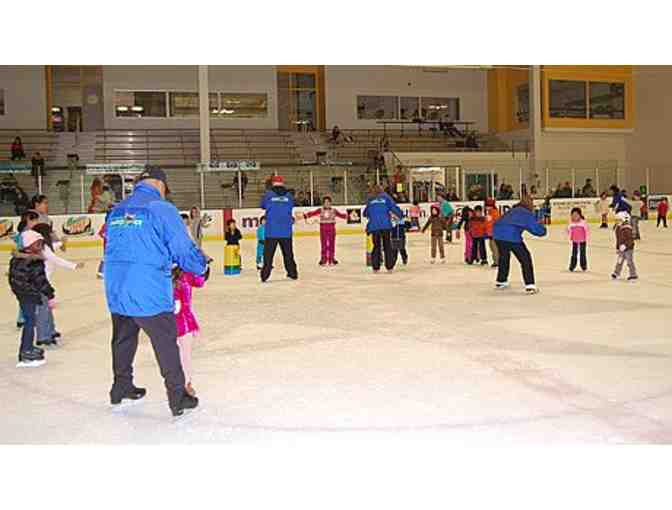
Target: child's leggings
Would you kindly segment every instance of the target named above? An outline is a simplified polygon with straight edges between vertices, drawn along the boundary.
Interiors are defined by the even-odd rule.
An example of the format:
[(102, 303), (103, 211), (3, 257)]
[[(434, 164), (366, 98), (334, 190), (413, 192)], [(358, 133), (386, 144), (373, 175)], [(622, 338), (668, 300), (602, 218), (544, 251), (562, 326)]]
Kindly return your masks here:
[(470, 261), (471, 259), (472, 254), (473, 240), (470, 233), (466, 231), (465, 232), (465, 244), (464, 257), (465, 261)]
[(193, 337), (190, 333), (177, 339), (181, 363), (185, 378), (185, 384), (190, 383), (192, 378), (192, 347)]
[(332, 223), (324, 223), (320, 225), (321, 255), (321, 261), (323, 262), (330, 263), (334, 261), (335, 255), (336, 224)]

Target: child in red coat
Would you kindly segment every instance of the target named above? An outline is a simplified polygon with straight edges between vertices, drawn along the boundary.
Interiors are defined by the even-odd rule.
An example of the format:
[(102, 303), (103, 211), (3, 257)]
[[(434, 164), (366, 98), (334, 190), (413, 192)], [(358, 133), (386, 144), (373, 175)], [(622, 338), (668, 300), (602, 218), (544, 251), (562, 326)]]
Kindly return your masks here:
[(304, 219), (320, 216), (320, 230), (321, 252), (320, 266), (329, 265), (335, 265), (339, 263), (335, 258), (336, 223), (337, 218), (346, 219), (347, 215), (332, 207), (332, 199), (328, 196), (323, 199), (323, 207), (304, 214)]
[(662, 221), (664, 228), (667, 228), (667, 216), (669, 208), (669, 204), (666, 196), (658, 205), (657, 211), (658, 215), (657, 220), (657, 226), (659, 228)]
[(474, 208), (474, 213), (469, 222), (469, 230), (472, 240), (472, 251), (470, 264), (480, 262), (481, 265), (488, 265), (485, 243), (485, 240), (487, 236), (487, 224), (485, 216), (483, 214), (483, 207), (479, 205)]

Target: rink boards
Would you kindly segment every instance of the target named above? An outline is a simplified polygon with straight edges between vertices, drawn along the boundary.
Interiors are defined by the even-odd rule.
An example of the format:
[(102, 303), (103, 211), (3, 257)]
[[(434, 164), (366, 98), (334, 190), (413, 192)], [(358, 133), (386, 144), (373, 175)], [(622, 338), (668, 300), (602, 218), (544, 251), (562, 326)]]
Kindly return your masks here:
[[(67, 238), (70, 246), (93, 246), (103, 243), (97, 234), (104, 222), (105, 214), (76, 214), (72, 215), (51, 215), (54, 229), (60, 236)], [(222, 240), (225, 219), (234, 218), (245, 239), (254, 239), (260, 218), (265, 214), (262, 209), (232, 209), (227, 210), (204, 210), (204, 236), (206, 240)], [(588, 222), (599, 222), (600, 216), (596, 198), (577, 198), (575, 199), (553, 199), (552, 204), (552, 223), (567, 223), (572, 207), (581, 207)], [(362, 214), (364, 205), (337, 206), (336, 208), (347, 215), (347, 220), (337, 220), (337, 230), (338, 234), (363, 234), (367, 222)], [(319, 235), (319, 218), (304, 219), (304, 213), (315, 209), (315, 207), (296, 207), (294, 211), (294, 235)], [(19, 217), (1, 217), (0, 222), (0, 250), (4, 251), (11, 250), (14, 245), (11, 239), (19, 222)], [(464, 206), (483, 205), (482, 201), (452, 202), (458, 214)], [(664, 195), (649, 196), (650, 215), (655, 215), (655, 208)], [(517, 200), (497, 201), (500, 212), (504, 213), (515, 204)], [(421, 220), (429, 215), (432, 203), (420, 204), (421, 210)], [(412, 204), (400, 204), (401, 209), (408, 214)], [(540, 208), (544, 200), (535, 200), (535, 206)], [(611, 211), (610, 218), (614, 219)], [(670, 195), (667, 200), (672, 200)]]

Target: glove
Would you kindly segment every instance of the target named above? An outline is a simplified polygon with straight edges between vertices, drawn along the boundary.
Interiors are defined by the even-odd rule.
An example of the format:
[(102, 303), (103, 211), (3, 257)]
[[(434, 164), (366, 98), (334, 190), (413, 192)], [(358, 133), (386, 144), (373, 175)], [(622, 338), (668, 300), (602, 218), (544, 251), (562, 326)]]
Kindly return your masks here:
[(624, 244), (623, 244), (619, 246), (619, 251), (621, 252), (625, 252), (627, 249), (626, 245)]
[(209, 280), (211, 269), (209, 265), (208, 264), (206, 271), (203, 276), (204, 277), (204, 281), (207, 282)]
[(49, 300), (48, 301), (48, 308), (52, 310), (56, 307), (56, 300), (57, 299), (53, 298)]
[(174, 314), (177, 315), (181, 310), (181, 301), (179, 300), (175, 300), (174, 305), (175, 303), (175, 307)]

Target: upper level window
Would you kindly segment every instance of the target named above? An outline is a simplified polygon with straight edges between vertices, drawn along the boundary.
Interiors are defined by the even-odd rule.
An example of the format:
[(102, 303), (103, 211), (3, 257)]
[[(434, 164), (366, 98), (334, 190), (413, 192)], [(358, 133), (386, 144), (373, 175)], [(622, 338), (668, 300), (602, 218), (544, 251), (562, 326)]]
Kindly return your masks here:
[[(199, 100), (198, 93), (194, 92), (169, 92), (170, 114), (171, 117), (199, 117)], [(217, 93), (209, 93), (209, 108), (212, 115), (217, 113), (218, 107), (218, 97)]]
[(459, 100), (454, 98), (421, 97), (421, 106), (422, 118), (425, 120), (432, 120), (436, 121), (441, 120), (459, 120)]
[(517, 106), (516, 113), (516, 121), (519, 123), (529, 122), (530, 104), (529, 88), (529, 84), (522, 84), (517, 87), (516, 102)]
[(357, 113), (358, 119), (396, 119), (398, 114), (399, 97), (395, 96), (357, 96)]
[(115, 113), (116, 117), (133, 117), (137, 118), (148, 117), (167, 117), (167, 107), (166, 92), (124, 91), (115, 91), (114, 101)]
[(589, 82), (590, 100), (590, 118), (599, 119), (625, 119), (625, 83)]
[(419, 97), (400, 97), (400, 106), (399, 119), (404, 120), (412, 120), (415, 118), (419, 117)]
[(4, 89), (0, 89), (0, 115), (5, 115), (5, 106), (4, 93)]
[(551, 117), (562, 118), (587, 118), (587, 106), (586, 81), (550, 80), (549, 85), (549, 96), (550, 102), (549, 113)]
[(268, 98), (267, 94), (257, 93), (228, 93), (222, 92), (220, 95), (220, 101), (219, 118), (262, 118), (268, 116)]

